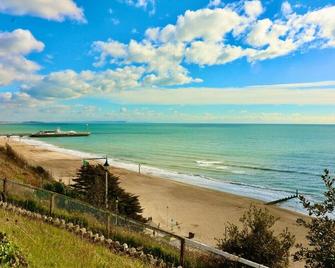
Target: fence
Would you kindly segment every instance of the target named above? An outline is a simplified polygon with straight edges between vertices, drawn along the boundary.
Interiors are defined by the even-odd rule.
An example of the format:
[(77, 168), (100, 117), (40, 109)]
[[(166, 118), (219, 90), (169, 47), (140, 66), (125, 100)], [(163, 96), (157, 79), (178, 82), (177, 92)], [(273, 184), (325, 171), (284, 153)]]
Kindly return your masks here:
[(101, 209), (97, 208), (79, 200), (75, 199), (39, 188), (6, 179), (0, 179), (0, 190), (3, 194), (3, 197), (9, 202), (33, 211), (58, 217), (86, 227), (95, 232), (102, 234), (106, 237), (136, 247), (141, 247), (145, 253), (149, 253), (162, 259), (167, 262), (186, 267), (209, 267), (208, 260), (226, 260), (241, 265), (252, 267), (266, 268), (266, 266), (261, 265), (206, 245), (177, 235), (163, 230), (159, 228)]

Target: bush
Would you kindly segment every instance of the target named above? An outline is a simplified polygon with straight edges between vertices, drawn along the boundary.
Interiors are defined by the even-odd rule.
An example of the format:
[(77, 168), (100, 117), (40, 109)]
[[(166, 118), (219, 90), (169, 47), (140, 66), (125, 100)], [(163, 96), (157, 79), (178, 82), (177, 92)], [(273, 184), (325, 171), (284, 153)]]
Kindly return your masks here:
[(313, 204), (301, 195), (299, 197), (304, 207), (308, 210), (309, 215), (314, 217), (307, 220), (302, 219), (298, 219), (298, 223), (308, 229), (308, 232), (306, 236), (309, 247), (305, 247), (301, 244), (296, 245), (299, 250), (294, 255), (294, 261), (306, 260), (306, 264), (305, 267), (335, 267), (335, 219), (329, 216), (334, 213), (335, 207), (335, 189), (334, 185), (335, 181), (335, 177), (331, 178), (329, 174), (329, 170), (325, 170), (323, 175), (321, 176), (326, 188), (324, 194), (325, 198), (323, 202), (315, 203)]
[(273, 268), (280, 267), (287, 267), (289, 262), (289, 250), (293, 245), (296, 238), (288, 232), (287, 228), (277, 236), (274, 235), (274, 231), (271, 229), (277, 220), (276, 218), (269, 213), (267, 209), (259, 209), (252, 205), (249, 210), (241, 217), (240, 221), (243, 225), (241, 231), (235, 224), (229, 224), (226, 227), (226, 233), (224, 239), (217, 239), (218, 243), (218, 248), (222, 250)]
[(42, 185), (43, 189), (53, 192), (73, 198), (77, 198), (78, 196), (70, 187), (65, 185), (64, 183), (55, 181), (51, 181), (44, 184)]
[(55, 192), (60, 194), (64, 194), (65, 196), (66, 192), (66, 187), (63, 183), (59, 182), (48, 182), (43, 185), (43, 188), (49, 191)]
[(9, 267), (28, 267), (28, 264), (24, 257), (16, 245), (15, 245), (9, 241), (4, 233), (0, 232), (0, 266)]

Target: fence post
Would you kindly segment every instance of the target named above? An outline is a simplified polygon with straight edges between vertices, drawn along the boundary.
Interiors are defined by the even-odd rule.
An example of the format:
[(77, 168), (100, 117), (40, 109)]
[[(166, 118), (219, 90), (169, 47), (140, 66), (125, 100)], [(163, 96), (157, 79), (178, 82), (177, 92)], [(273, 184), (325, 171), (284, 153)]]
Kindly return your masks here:
[(2, 201), (6, 202), (7, 200), (7, 179), (6, 177), (3, 181), (3, 196), (4, 200)]
[(49, 214), (51, 216), (53, 212), (54, 208), (54, 200), (55, 194), (51, 194), (50, 199)]
[(107, 237), (109, 240), (110, 236), (110, 215), (108, 215), (107, 218)]
[(185, 239), (183, 238), (181, 238), (180, 243), (180, 261), (179, 259), (180, 264), (183, 268), (184, 265), (184, 261), (185, 249)]

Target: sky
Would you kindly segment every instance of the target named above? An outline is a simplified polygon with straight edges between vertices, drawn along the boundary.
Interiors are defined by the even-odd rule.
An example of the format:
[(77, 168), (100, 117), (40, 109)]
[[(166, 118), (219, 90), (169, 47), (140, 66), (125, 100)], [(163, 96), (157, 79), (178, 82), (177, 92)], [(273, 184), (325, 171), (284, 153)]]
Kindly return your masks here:
[(322, 0), (263, 0), (236, 1), (213, 0), (105, 0), (94, 1), (81, 0), (0, 0), (0, 121), (88, 121), (171, 122), (227, 123), (312, 123), (335, 124), (335, 2)]

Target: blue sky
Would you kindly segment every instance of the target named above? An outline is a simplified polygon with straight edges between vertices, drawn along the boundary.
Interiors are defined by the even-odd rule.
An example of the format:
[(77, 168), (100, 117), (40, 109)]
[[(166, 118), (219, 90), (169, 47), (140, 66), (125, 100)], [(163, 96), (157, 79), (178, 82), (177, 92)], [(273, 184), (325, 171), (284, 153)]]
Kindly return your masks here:
[(44, 1), (0, 0), (0, 121), (41, 120), (45, 121), (92, 120), (117, 120), (163, 122), (326, 123), (335, 123), (335, 5), (330, 1), (272, 1), (174, 0), (100, 0), (98, 5), (95, 1), (74, 0)]

